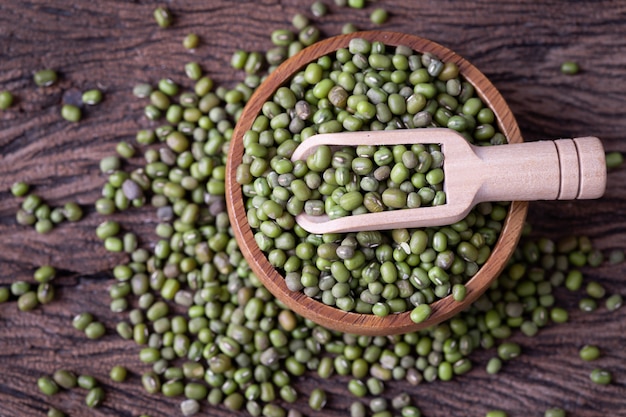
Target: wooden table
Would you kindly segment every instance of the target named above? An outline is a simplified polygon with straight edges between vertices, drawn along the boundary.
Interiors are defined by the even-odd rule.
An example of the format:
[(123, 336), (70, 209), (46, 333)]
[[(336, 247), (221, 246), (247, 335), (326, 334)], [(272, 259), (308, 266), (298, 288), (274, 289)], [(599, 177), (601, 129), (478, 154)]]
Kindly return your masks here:
[[(106, 252), (92, 230), (104, 219), (91, 208), (105, 180), (97, 168), (100, 158), (112, 154), (118, 140), (132, 140), (137, 130), (150, 125), (142, 114), (142, 102), (131, 95), (132, 86), (140, 82), (154, 82), (169, 76), (189, 85), (182, 70), (185, 63), (196, 59), (217, 82), (230, 87), (244, 76), (228, 66), (234, 49), (267, 50), (271, 29), (289, 27), (294, 13), (307, 10), (309, 2), (293, 0), (234, 1), (220, 0), (170, 2), (177, 21), (169, 30), (158, 29), (151, 12), (161, 2), (113, 0), (101, 1), (0, 1), (0, 88), (13, 91), (17, 103), (8, 111), (0, 111), (0, 286), (19, 279), (30, 280), (35, 267), (48, 263), (61, 270), (55, 302), (31, 312), (19, 313), (13, 301), (0, 306), (0, 416), (42, 416), (50, 403), (73, 415), (137, 416), (145, 412), (153, 416), (180, 415), (178, 400), (144, 394), (138, 376), (148, 368), (137, 361), (137, 347), (113, 334), (117, 316), (109, 311), (107, 289), (111, 282), (108, 270), (124, 257)], [(377, 3), (392, 13), (385, 29), (422, 35), (445, 45), (469, 59), (493, 81), (509, 103), (527, 140), (592, 135), (600, 136), (607, 150), (626, 152), (626, 100), (626, 3), (612, 0), (584, 1), (483, 0), (475, 2), (382, 0)], [(427, 416), (482, 416), (491, 408), (503, 408), (513, 416), (540, 416), (547, 407), (561, 406), (573, 416), (626, 415), (626, 308), (610, 314), (603, 308), (592, 314), (582, 314), (576, 307), (579, 296), (559, 293), (558, 303), (570, 310), (570, 323), (545, 329), (535, 338), (515, 337), (523, 346), (524, 356), (508, 364), (497, 378), (484, 373), (484, 364), (493, 351), (474, 354), (475, 370), (453, 382), (428, 384), (412, 387), (400, 382), (390, 383), (388, 393), (408, 390)], [(599, 201), (532, 204), (529, 219), (537, 233), (556, 238), (574, 233), (590, 236), (598, 249), (626, 248), (626, 169), (610, 172), (606, 196)], [(86, 217), (79, 223), (64, 223), (47, 236), (16, 224), (14, 215), (20, 203), (7, 191), (15, 180), (25, 180), (52, 206), (75, 200), (86, 208)], [(60, 367), (94, 375), (104, 382), (108, 396), (103, 406), (93, 411), (84, 406), (82, 393), (76, 390), (47, 399), (37, 388), (36, 379)], [(306, 393), (320, 383), (331, 395), (326, 411), (312, 414), (303, 399), (294, 406), (309, 415), (344, 416), (351, 398), (345, 395), (346, 377), (321, 382), (309, 376), (298, 381), (298, 389)], [(86, 109), (82, 122), (75, 124), (62, 120), (58, 112), (63, 99), (95, 86), (103, 90), (106, 98), (100, 105)], [(593, 366), (578, 359), (578, 349), (586, 343), (597, 343), (605, 354), (597, 364), (614, 371), (614, 383), (608, 387), (591, 384), (588, 375)], [(351, 21), (361, 28), (372, 28), (368, 10), (338, 9), (332, 5), (332, 13), (318, 23), (325, 35), (339, 34), (343, 23)], [(70, 326), (71, 317), (82, 311), (91, 311), (109, 327), (109, 334), (99, 341), (90, 341)], [(150, 236), (156, 221), (150, 210), (143, 209), (114, 217), (142, 236)], [(623, 264), (595, 269), (590, 277), (604, 284), (610, 293), (622, 292), (625, 269)], [(38, 88), (32, 82), (33, 71), (46, 67), (57, 69), (61, 79), (54, 87)], [(128, 383), (109, 383), (108, 371), (114, 364), (123, 364), (132, 371)], [(201, 35), (201, 46), (191, 53), (181, 46), (182, 38), (191, 31)], [(583, 70), (576, 76), (562, 75), (559, 68), (564, 60), (576, 60)], [(204, 405), (203, 415), (226, 416), (234, 413)]]

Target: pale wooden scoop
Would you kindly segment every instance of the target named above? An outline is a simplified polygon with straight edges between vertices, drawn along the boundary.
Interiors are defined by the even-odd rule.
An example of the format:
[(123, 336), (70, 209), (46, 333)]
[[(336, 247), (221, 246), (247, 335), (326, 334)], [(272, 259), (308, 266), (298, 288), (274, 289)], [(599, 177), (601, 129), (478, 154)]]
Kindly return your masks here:
[(442, 128), (385, 131), (337, 133), (316, 135), (302, 142), (293, 153), (292, 160), (304, 160), (321, 145), (329, 145), (332, 150), (347, 146), (368, 145), (386, 145), (441, 144), (444, 159), (444, 189), (447, 201), (444, 205), (354, 215), (331, 220), (326, 215), (316, 216), (303, 213), (296, 217), (297, 223), (310, 233), (319, 234), (449, 225), (462, 220), (477, 203), (493, 201), (514, 201), (592, 199), (601, 197), (606, 187), (606, 171), (605, 154), (601, 141), (595, 137), (586, 137), (549, 141), (529, 142), (499, 146), (476, 146), (470, 144), (454, 130)]

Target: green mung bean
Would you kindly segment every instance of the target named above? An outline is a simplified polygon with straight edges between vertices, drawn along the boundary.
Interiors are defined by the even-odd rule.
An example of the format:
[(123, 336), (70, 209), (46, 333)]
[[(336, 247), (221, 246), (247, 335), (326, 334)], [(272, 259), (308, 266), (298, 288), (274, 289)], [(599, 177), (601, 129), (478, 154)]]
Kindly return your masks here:
[(615, 311), (619, 309), (623, 304), (623, 298), (621, 294), (614, 294), (606, 298), (605, 305), (608, 311)]
[(202, 76), (202, 70), (200, 66), (197, 62), (189, 62), (184, 66), (184, 70), (187, 77), (192, 80), (199, 80)]
[(411, 320), (415, 323), (420, 323), (428, 319), (431, 313), (431, 307), (427, 304), (422, 304), (417, 306), (411, 311), (410, 316)]
[(492, 410), (488, 412), (487, 412), (485, 416), (486, 417), (507, 417), (507, 413), (505, 411), (499, 410)]
[(61, 116), (66, 120), (72, 122), (77, 122), (81, 120), (82, 114), (80, 108), (74, 105), (68, 104), (66, 104), (62, 106), (61, 111)]
[(90, 323), (84, 328), (85, 335), (90, 339), (99, 339), (105, 334), (106, 330), (103, 324), (99, 322), (95, 321), (94, 321)]
[(153, 87), (149, 84), (145, 83), (141, 83), (134, 86), (132, 92), (135, 97), (141, 98), (145, 98), (149, 97), (153, 90)]
[(328, 9), (327, 5), (323, 2), (318, 0), (313, 3), (310, 8), (313, 15), (313, 16), (318, 17), (322, 17), (326, 15), (328, 11)]
[(17, 304), (18, 310), (23, 311), (30, 311), (36, 308), (39, 303), (37, 295), (37, 292), (33, 291), (28, 291), (23, 294), (19, 296), (17, 300)]
[(51, 378), (47, 376), (42, 376), (37, 380), (37, 384), (40, 391), (44, 394), (48, 396), (54, 395), (59, 392), (59, 387), (55, 381)]
[(33, 77), (34, 81), (36, 85), (45, 87), (53, 85), (57, 81), (58, 77), (57, 73), (51, 69), (44, 69), (36, 72)]
[(120, 365), (115, 365), (117, 366), (112, 367), (110, 371), (110, 379), (113, 381), (118, 382), (122, 382), (126, 380), (127, 374), (127, 369), (124, 367)]
[(180, 406), (182, 415), (187, 416), (194, 415), (198, 413), (200, 409), (200, 405), (197, 400), (193, 399), (188, 399), (181, 402)]
[(579, 73), (580, 69), (578, 63), (574, 61), (564, 61), (561, 65), (560, 70), (563, 74), (570, 75), (574, 75)]
[(546, 410), (544, 413), (544, 417), (566, 417), (566, 413), (563, 409), (554, 407), (556, 408), (551, 408)]
[(43, 234), (49, 233), (53, 228), (54, 226), (52, 222), (48, 219), (41, 219), (35, 223), (35, 229), (38, 233)]
[(624, 158), (622, 153), (617, 151), (612, 151), (614, 152), (607, 152), (605, 157), (606, 165), (607, 169), (616, 169), (622, 166), (623, 162), (624, 162)]
[(597, 369), (592, 370), (590, 374), (590, 377), (591, 381), (597, 384), (602, 385), (607, 385), (611, 383), (612, 381), (612, 374), (607, 370), (599, 368), (595, 368)]
[(500, 358), (498, 357), (492, 357), (488, 362), (486, 366), (486, 372), (489, 374), (496, 374), (500, 372), (502, 366), (502, 362)]
[(580, 358), (585, 361), (592, 361), (597, 359), (600, 355), (600, 350), (597, 346), (591, 345), (585, 345), (580, 349), (579, 354)]
[(162, 7), (157, 7), (153, 12), (153, 16), (157, 23), (160, 28), (166, 28), (170, 26), (173, 22), (173, 17), (171, 13), (168, 8)]
[(13, 102), (14, 102), (14, 98), (11, 92), (7, 90), (5, 90), (0, 92), (0, 110), (5, 110), (12, 106)]
[(77, 385), (81, 388), (85, 389), (90, 390), (96, 387), (98, 384), (97, 380), (92, 376), (88, 375), (80, 375), (77, 379)]
[(521, 351), (521, 347), (517, 344), (512, 342), (506, 342), (498, 345), (498, 356), (503, 360), (509, 360), (514, 358), (520, 355)]
[(97, 89), (86, 90), (82, 95), (82, 103), (89, 105), (94, 105), (100, 103), (102, 100), (103, 96), (101, 91)]
[(88, 325), (92, 323), (94, 320), (93, 314), (85, 312), (77, 315), (73, 318), (72, 323), (73, 327), (77, 329), (78, 330), (84, 331)]
[(26, 195), (29, 191), (30, 187), (27, 183), (20, 181), (13, 183), (11, 187), (11, 192), (13, 196), (17, 197), (21, 197)]
[(42, 283), (48, 282), (55, 278), (56, 274), (55, 268), (49, 265), (45, 265), (40, 267), (34, 272), (33, 277), (37, 282)]
[(597, 302), (595, 299), (589, 298), (582, 298), (579, 302), (579, 309), (584, 312), (592, 312), (596, 310), (598, 306)]
[(327, 400), (326, 392), (320, 388), (316, 388), (310, 393), (309, 400), (309, 407), (313, 410), (319, 411), (325, 407)]
[(85, 403), (88, 407), (93, 408), (97, 407), (103, 402), (105, 398), (105, 393), (102, 387), (95, 387), (90, 389), (87, 394), (85, 398)]
[(65, 414), (61, 411), (60, 410), (53, 407), (50, 407), (47, 412), (46, 416), (49, 417), (65, 417)]
[(606, 293), (606, 291), (604, 287), (599, 283), (594, 281), (592, 281), (587, 284), (586, 289), (586, 293), (591, 297), (595, 299), (599, 299), (604, 297)]
[(0, 304), (8, 301), (11, 295), (11, 292), (9, 288), (5, 287), (0, 287)]
[(77, 386), (77, 379), (76, 375), (72, 372), (68, 370), (62, 369), (58, 369), (60, 370), (55, 371), (52, 377), (55, 382), (56, 382), (58, 386), (65, 389), (69, 389), (73, 388)]
[(186, 35), (182, 42), (184, 48), (187, 49), (194, 49), (198, 47), (200, 40), (197, 34), (193, 33), (188, 33), (190, 34)]
[(381, 8), (377, 8), (371, 12), (370, 17), (371, 22), (376, 25), (381, 25), (385, 23), (387, 21), (388, 17), (388, 13), (385, 9)]
[(83, 212), (80, 206), (76, 203), (72, 202), (67, 202), (63, 207), (62, 211), (65, 219), (71, 222), (79, 221), (83, 217)]

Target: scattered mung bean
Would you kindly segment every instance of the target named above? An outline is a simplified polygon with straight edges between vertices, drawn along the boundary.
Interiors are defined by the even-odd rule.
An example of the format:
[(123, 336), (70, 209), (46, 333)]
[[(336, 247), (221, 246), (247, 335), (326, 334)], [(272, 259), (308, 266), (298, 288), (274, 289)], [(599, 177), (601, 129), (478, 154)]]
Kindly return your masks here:
[(62, 369), (58, 369), (60, 370), (55, 371), (52, 377), (55, 382), (61, 387), (65, 389), (71, 389), (77, 386), (77, 379), (76, 375), (72, 372), (68, 370)]
[(47, 376), (42, 376), (37, 380), (37, 384), (41, 392), (46, 395), (50, 396), (54, 395), (59, 391), (59, 387), (53, 379)]
[(610, 296), (606, 298), (605, 305), (608, 311), (615, 311), (619, 309), (623, 304), (623, 298), (621, 294), (613, 294)]
[(624, 158), (622, 153), (617, 151), (612, 151), (614, 152), (607, 152), (605, 158), (607, 169), (616, 169), (622, 166), (623, 162), (624, 162)]
[(385, 23), (387, 21), (388, 17), (388, 13), (385, 9), (381, 8), (377, 8), (371, 12), (370, 17), (371, 22), (375, 24), (376, 25), (381, 25)]
[(14, 99), (13, 94), (9, 91), (5, 90), (0, 92), (0, 110), (5, 110), (12, 106)]
[(162, 7), (158, 7), (154, 10), (153, 15), (157, 23), (160, 28), (166, 28), (170, 26), (173, 22), (173, 17), (171, 13), (168, 8)]
[(85, 402), (88, 407), (93, 408), (97, 407), (103, 402), (105, 398), (105, 393), (102, 387), (95, 387), (90, 389), (87, 394), (85, 398)]
[(92, 89), (85, 91), (82, 95), (82, 102), (85, 104), (89, 105), (93, 105), (97, 104), (101, 102), (103, 97), (102, 92), (98, 89)]
[(52, 407), (50, 407), (47, 412), (47, 417), (65, 417), (65, 414), (60, 410), (56, 408)]
[(597, 346), (593, 345), (585, 345), (580, 349), (579, 354), (580, 358), (585, 361), (592, 361), (597, 359), (600, 355), (600, 350)]
[(189, 34), (185, 36), (182, 43), (184, 48), (187, 49), (194, 49), (198, 47), (199, 43), (199, 38), (197, 34), (193, 33), (189, 33)]
[(546, 410), (544, 414), (544, 417), (566, 417), (566, 413), (563, 409), (554, 407), (556, 408), (551, 408)]
[(36, 72), (33, 77), (36, 85), (45, 87), (50, 86), (56, 82), (58, 78), (57, 74), (54, 70), (50, 69), (44, 69)]
[(112, 367), (110, 371), (110, 379), (116, 382), (121, 382), (125, 381), (127, 374), (127, 369), (124, 367), (120, 365), (115, 365), (117, 366)]
[(590, 376), (591, 381), (597, 384), (602, 385), (609, 385), (612, 381), (612, 374), (607, 370), (601, 368), (597, 368), (591, 371)]
[(580, 69), (578, 63), (574, 61), (566, 61), (562, 63), (560, 68), (562, 73), (568, 75), (574, 75), (579, 73)]
[(64, 104), (61, 109), (61, 116), (66, 120), (72, 122), (77, 122), (81, 120), (82, 114), (80, 108), (74, 105), (68, 104)]

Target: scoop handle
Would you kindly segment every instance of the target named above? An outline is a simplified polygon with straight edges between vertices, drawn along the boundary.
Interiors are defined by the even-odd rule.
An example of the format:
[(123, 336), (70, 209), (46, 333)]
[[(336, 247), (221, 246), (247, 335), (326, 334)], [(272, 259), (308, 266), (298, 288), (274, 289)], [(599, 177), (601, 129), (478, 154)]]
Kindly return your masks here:
[(482, 184), (476, 194), (475, 203), (489, 201), (515, 201), (590, 199), (602, 197), (606, 187), (606, 163), (604, 149), (600, 140), (595, 137), (580, 137), (580, 138), (520, 143), (504, 146), (474, 147), (475, 153), (481, 161), (478, 168), (483, 179)]

